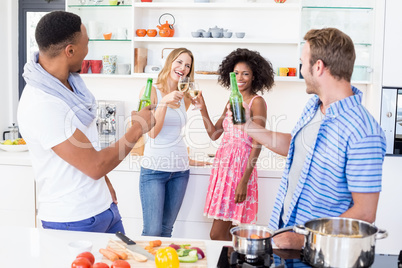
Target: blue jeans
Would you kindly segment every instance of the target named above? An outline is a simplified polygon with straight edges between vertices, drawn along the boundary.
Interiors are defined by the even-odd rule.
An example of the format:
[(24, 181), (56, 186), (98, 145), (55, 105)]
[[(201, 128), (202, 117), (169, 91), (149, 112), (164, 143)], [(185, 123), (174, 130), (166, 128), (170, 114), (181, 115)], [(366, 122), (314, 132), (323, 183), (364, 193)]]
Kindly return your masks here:
[(140, 181), (140, 193), (143, 216), (143, 236), (152, 236), (171, 237), (173, 226), (179, 212), (185, 193), (189, 178), (189, 170), (178, 172), (167, 172), (159, 171), (143, 168), (141, 168)]
[(121, 218), (116, 204), (112, 203), (109, 209), (99, 214), (84, 220), (72, 222), (52, 222), (42, 221), (43, 228), (48, 229), (66, 230), (77, 231), (95, 232), (110, 233), (115, 233), (118, 231), (125, 233)]

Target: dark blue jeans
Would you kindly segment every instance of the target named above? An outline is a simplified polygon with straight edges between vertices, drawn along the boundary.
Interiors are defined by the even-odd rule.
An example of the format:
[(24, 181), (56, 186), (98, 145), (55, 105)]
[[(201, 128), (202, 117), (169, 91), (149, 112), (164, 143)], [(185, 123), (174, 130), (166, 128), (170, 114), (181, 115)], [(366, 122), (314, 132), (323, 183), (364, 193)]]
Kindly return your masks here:
[(173, 226), (179, 212), (185, 193), (189, 178), (189, 170), (178, 172), (166, 172), (153, 170), (149, 169), (141, 168), (140, 181), (140, 193), (143, 216), (143, 230), (142, 235), (147, 236), (152, 236), (171, 237)]
[(94, 232), (111, 233), (115, 233), (118, 231), (125, 233), (121, 218), (116, 204), (112, 203), (109, 209), (95, 216), (80, 221), (70, 222), (52, 222), (42, 221), (43, 228), (48, 229), (66, 230), (77, 231)]

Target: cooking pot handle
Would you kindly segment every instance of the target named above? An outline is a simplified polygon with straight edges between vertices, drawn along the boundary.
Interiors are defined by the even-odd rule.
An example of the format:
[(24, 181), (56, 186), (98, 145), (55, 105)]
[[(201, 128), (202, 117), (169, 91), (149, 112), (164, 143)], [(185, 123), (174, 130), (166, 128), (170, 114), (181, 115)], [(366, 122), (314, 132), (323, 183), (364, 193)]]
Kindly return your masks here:
[(279, 234), (286, 232), (291, 231), (293, 230), (293, 226), (287, 226), (289, 227), (282, 228), (275, 231), (274, 232), (272, 236), (271, 237), (271, 238)]
[(375, 239), (377, 240), (382, 239), (388, 237), (388, 232), (385, 230), (381, 229), (380, 228), (376, 234)]
[(305, 226), (301, 225), (297, 225), (295, 226), (294, 227), (294, 231), (299, 234), (306, 235), (310, 234), (309, 233), (309, 231), (305, 229)]

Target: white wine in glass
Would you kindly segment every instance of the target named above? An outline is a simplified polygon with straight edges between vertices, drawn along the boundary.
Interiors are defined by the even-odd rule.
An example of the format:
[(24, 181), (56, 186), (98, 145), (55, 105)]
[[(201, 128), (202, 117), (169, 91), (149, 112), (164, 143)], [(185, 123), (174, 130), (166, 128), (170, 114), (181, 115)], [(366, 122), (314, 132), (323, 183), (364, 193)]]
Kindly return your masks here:
[(189, 89), (189, 77), (185, 76), (181, 76), (178, 83), (178, 90), (184, 93), (185, 92)]
[(197, 104), (197, 103), (196, 99), (199, 94), (200, 90), (198, 83), (194, 82), (190, 82), (188, 92), (191, 98), (193, 99), (195, 108), (192, 110), (200, 110), (200, 108)]

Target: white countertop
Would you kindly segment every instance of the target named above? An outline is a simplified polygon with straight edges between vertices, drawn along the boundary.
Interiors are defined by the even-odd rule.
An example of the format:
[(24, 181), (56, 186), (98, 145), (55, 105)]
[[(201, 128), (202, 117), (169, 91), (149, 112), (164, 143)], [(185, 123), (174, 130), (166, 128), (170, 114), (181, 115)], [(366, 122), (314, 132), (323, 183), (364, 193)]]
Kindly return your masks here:
[[(1, 267), (13, 267), (17, 268), (21, 267), (42, 268), (66, 268), (71, 267), (71, 263), (75, 259), (69, 251), (68, 246), (69, 242), (80, 240), (90, 240), (93, 244), (92, 253), (94, 254), (96, 263), (102, 260), (102, 255), (98, 253), (100, 248), (104, 248), (107, 246), (109, 239), (119, 240), (114, 234), (112, 234), (66, 231), (52, 230), (48, 230), (36, 228), (8, 227), (0, 229), (0, 250), (2, 258)], [(232, 246), (232, 241), (217, 241), (205, 240), (208, 268), (216, 267), (222, 246), (227, 245)], [(196, 241), (191, 239), (157, 238), (166, 241), (170, 240), (187, 242)], [(136, 241), (146, 240), (144, 241), (154, 240), (152, 237), (129, 237), (133, 240)]]
[[(0, 150), (0, 165), (14, 165), (31, 166), (30, 156), (28, 151), (22, 152), (9, 152)], [(135, 172), (140, 172), (140, 157), (128, 155), (114, 170), (120, 171)], [(278, 168), (271, 168), (258, 168), (258, 178), (281, 178), (283, 170)], [(192, 166), (190, 170), (190, 174), (195, 175), (211, 175), (211, 166)]]

